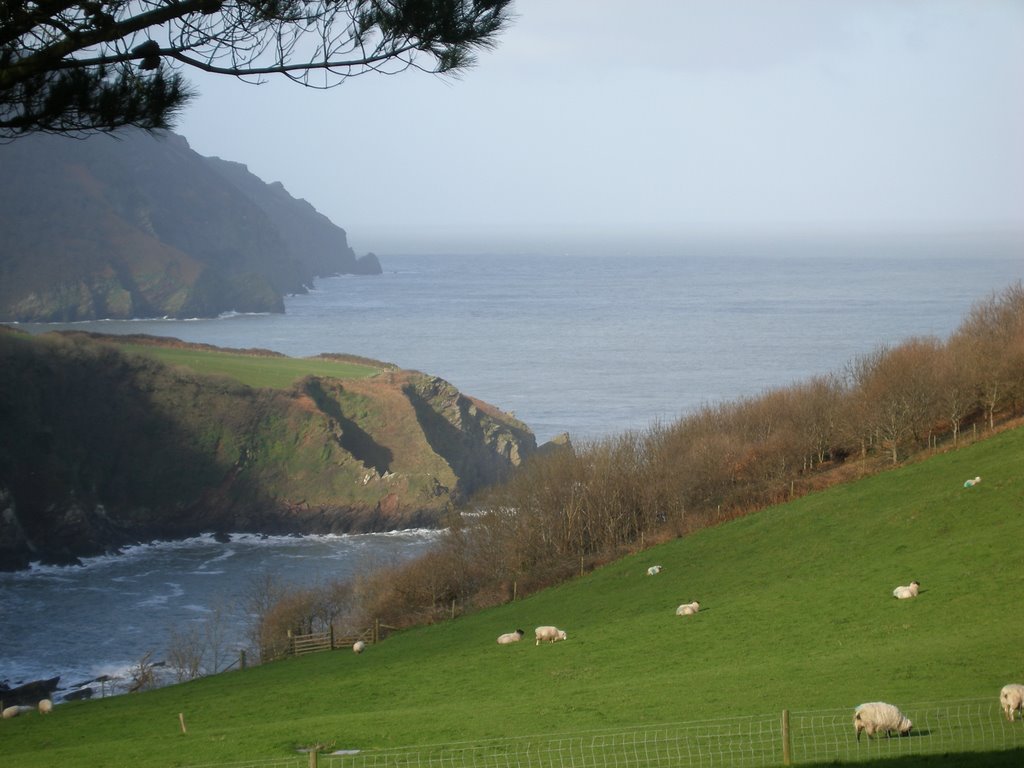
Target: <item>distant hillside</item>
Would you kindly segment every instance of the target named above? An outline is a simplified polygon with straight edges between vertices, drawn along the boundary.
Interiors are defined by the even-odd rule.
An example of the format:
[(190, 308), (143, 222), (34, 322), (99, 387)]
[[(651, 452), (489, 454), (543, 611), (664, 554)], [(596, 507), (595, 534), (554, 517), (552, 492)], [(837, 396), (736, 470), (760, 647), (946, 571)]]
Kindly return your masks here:
[(463, 395), (438, 378), (379, 364), (353, 379), (350, 361), (337, 363), (338, 378), (325, 374), (331, 359), (309, 360), (310, 373), (296, 372), (292, 383), (277, 388), (248, 386), (226, 372), (257, 355), (274, 371), (300, 369), (302, 361), (265, 352), (234, 352), (150, 338), (146, 343), (175, 345), (226, 371), (223, 375), (198, 374), (185, 359), (176, 366), (125, 342), (131, 339), (73, 334), (32, 336), (0, 327), (0, 570), (24, 567), (29, 561), (68, 562), (131, 542), (184, 537), (206, 531), (279, 533), (368, 531), (437, 526), (452, 503), (482, 486), (496, 481), (536, 449), (535, 437), (526, 426), (495, 408)]
[(239, 164), (198, 155), (181, 136), (128, 131), (81, 140), (39, 134), (0, 147), (0, 321), (66, 321), (105, 318), (214, 316), (226, 311), (283, 312), (283, 295), (304, 291), (316, 276), (344, 273), (372, 274), (381, 272), (375, 255), (356, 259), (344, 232), (306, 202), (294, 198), (278, 183), (268, 185)]

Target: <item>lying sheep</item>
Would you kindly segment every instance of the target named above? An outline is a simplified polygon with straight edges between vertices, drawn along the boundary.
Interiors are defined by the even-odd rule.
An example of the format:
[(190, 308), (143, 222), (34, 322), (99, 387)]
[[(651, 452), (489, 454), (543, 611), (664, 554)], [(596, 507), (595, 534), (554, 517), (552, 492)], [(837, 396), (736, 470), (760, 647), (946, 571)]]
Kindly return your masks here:
[(1007, 684), (1001, 689), (1000, 696), (1000, 702), (1005, 715), (1010, 722), (1014, 721), (1016, 712), (1020, 711), (1024, 719), (1024, 685), (1018, 684)]
[(652, 575), (650, 576), (657, 575), (662, 569), (662, 565), (653, 565), (647, 569), (647, 575)]
[(357, 640), (352, 647), (353, 652), (357, 654), (361, 654), (365, 649), (366, 645), (364, 641), (360, 640)]
[(53, 702), (49, 699), (43, 699), (38, 702), (37, 708), (40, 715), (51, 714), (53, 707)]
[(521, 640), (525, 633), (523, 629), (518, 629), (513, 632), (500, 635), (497, 639), (497, 643), (500, 645), (516, 643)]
[(34, 707), (26, 705), (15, 705), (4, 708), (0, 714), (0, 718), (5, 719), (11, 719), (25, 713), (33, 711)]
[(679, 605), (675, 613), (679, 616), (692, 615), (697, 613), (700, 608), (700, 604), (697, 600), (693, 602)]
[(535, 630), (536, 645), (539, 646), (542, 641), (550, 643), (567, 639), (567, 633), (553, 626), (539, 626)]
[(906, 599), (918, 596), (920, 586), (919, 582), (915, 580), (910, 583), (910, 585), (896, 587), (892, 593), (895, 598), (900, 599)]
[(896, 706), (883, 702), (872, 702), (859, 705), (855, 710), (854, 717), (854, 723), (857, 740), (859, 741), (861, 731), (865, 731), (870, 739), (876, 733), (884, 732), (889, 737), (894, 730), (900, 736), (909, 734), (912, 728), (912, 723)]
[(964, 487), (969, 488), (981, 482), (980, 476), (979, 476), (972, 479), (968, 479), (968, 480), (964, 482)]

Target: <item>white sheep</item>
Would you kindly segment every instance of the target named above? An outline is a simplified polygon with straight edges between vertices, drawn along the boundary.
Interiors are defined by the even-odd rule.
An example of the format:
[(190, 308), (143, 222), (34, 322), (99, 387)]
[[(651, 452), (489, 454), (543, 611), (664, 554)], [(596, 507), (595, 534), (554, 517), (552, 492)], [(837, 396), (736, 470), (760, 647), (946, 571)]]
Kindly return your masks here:
[(1001, 689), (1000, 696), (1000, 702), (1005, 715), (1010, 722), (1014, 721), (1016, 712), (1020, 711), (1024, 719), (1024, 685), (1018, 684), (1007, 684)]
[(518, 629), (513, 632), (500, 635), (497, 639), (497, 643), (500, 645), (516, 643), (521, 640), (525, 633), (523, 629)]
[(968, 488), (972, 487), (981, 482), (980, 476), (979, 476), (972, 479), (968, 479), (968, 480), (964, 482), (964, 488)]
[(699, 601), (692, 601), (694, 602), (679, 605), (675, 613), (679, 616), (683, 616), (696, 614), (700, 610), (700, 605)]
[(877, 733), (885, 732), (888, 737), (893, 731), (902, 736), (909, 734), (912, 728), (912, 723), (896, 706), (883, 702), (869, 702), (856, 707), (853, 721), (858, 742), (861, 731), (865, 731), (870, 739)]
[(652, 565), (647, 570), (647, 575), (653, 576), (658, 574), (662, 569), (662, 565)]
[(561, 640), (567, 640), (567, 633), (553, 626), (538, 626), (535, 630), (536, 645), (539, 646), (542, 641), (552, 643)]
[(919, 593), (920, 583), (916, 580), (907, 585), (902, 585), (895, 588), (892, 593), (895, 598), (900, 599), (907, 599), (916, 597)]
[(4, 708), (0, 714), (0, 718), (5, 719), (11, 719), (25, 713), (33, 711), (34, 707), (26, 705), (15, 705)]
[(53, 702), (49, 699), (43, 699), (38, 702), (37, 708), (40, 715), (51, 714), (53, 707)]
[(364, 641), (360, 640), (357, 640), (352, 647), (353, 652), (357, 654), (361, 654), (365, 649), (366, 645)]

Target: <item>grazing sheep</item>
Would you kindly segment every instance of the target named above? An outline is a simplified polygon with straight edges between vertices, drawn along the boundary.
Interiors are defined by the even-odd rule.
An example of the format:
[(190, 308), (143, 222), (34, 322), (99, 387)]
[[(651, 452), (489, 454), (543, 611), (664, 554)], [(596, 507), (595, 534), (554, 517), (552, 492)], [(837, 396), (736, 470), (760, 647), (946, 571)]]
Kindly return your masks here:
[(553, 626), (539, 626), (535, 630), (536, 645), (539, 646), (542, 641), (550, 643), (567, 639), (567, 633)]
[(40, 715), (51, 714), (53, 707), (53, 702), (49, 699), (43, 699), (38, 702), (37, 708)]
[(365, 649), (366, 645), (364, 641), (360, 640), (357, 640), (352, 647), (353, 652), (357, 654), (361, 654)]
[(919, 593), (920, 583), (916, 580), (905, 586), (902, 585), (895, 588), (892, 593), (895, 598), (900, 599), (906, 599), (916, 597)]
[(968, 479), (968, 480), (964, 482), (964, 488), (968, 488), (972, 487), (980, 482), (981, 480), (980, 476), (972, 479)]
[(894, 705), (882, 702), (872, 702), (859, 705), (855, 710), (854, 717), (854, 723), (857, 740), (859, 741), (861, 731), (865, 731), (870, 739), (876, 733), (885, 732), (888, 737), (895, 731), (901, 736), (909, 734), (912, 728), (912, 722)]
[(0, 718), (5, 719), (11, 719), (20, 715), (34, 710), (34, 707), (26, 705), (15, 705), (4, 708), (0, 714)]
[(513, 632), (500, 635), (497, 639), (497, 643), (501, 645), (516, 643), (521, 640), (525, 633), (523, 629), (518, 629)]
[(679, 616), (692, 615), (697, 613), (700, 608), (700, 604), (697, 600), (693, 602), (679, 605), (675, 613)]
[(1024, 720), (1024, 685), (1018, 684), (1007, 684), (1001, 689), (1000, 696), (1000, 702), (1005, 715), (1010, 722), (1014, 721), (1016, 712), (1020, 711)]
[(652, 575), (650, 576), (657, 575), (662, 569), (662, 565), (653, 565), (647, 569), (647, 575)]

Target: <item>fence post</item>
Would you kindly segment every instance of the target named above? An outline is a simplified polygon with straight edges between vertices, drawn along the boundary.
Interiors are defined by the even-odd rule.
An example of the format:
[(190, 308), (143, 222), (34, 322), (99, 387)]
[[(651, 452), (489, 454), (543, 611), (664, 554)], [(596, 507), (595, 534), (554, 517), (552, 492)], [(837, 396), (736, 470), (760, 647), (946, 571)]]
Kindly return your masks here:
[(317, 768), (318, 764), (318, 753), (316, 747), (313, 747), (309, 752), (309, 768)]
[(335, 640), (333, 622), (329, 628), (329, 649), (334, 651), (335, 645)]
[(376, 618), (373, 633), (373, 643), (375, 644), (379, 642), (380, 638), (380, 618)]
[(294, 644), (293, 633), (291, 629), (287, 630), (288, 647), (288, 651), (289, 655), (294, 655)]
[(239, 662), (241, 671), (246, 669), (246, 653), (245, 649), (240, 649), (240, 657)]
[(788, 766), (792, 765), (791, 734), (790, 727), (790, 714), (788, 709), (782, 710), (782, 737), (783, 759), (783, 765)]
[(515, 602), (517, 598), (517, 581), (515, 580), (514, 579), (513, 584), (512, 601)]

